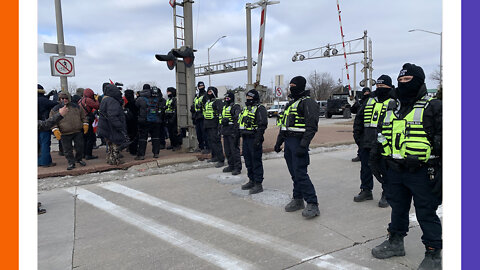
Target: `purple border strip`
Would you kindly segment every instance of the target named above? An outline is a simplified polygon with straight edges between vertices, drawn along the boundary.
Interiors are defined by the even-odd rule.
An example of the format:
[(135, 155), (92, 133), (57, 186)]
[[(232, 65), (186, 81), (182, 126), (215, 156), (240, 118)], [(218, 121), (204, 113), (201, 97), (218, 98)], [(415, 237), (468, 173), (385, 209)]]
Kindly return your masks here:
[[(462, 72), (461, 79), (463, 87), (461, 96), (462, 128), (462, 132), (461, 139), (462, 143), (461, 152), (462, 162), (461, 166), (462, 178), (462, 196), (461, 200), (462, 206), (462, 269), (479, 269), (478, 258), (478, 245), (480, 241), (479, 223), (477, 222), (480, 218), (479, 214), (479, 209), (478, 198), (480, 190), (480, 176), (476, 167), (479, 164), (478, 159), (480, 149), (478, 141), (480, 132), (477, 107), (479, 107), (478, 98), (472, 98), (478, 93), (478, 63), (480, 59), (478, 52), (478, 13), (480, 10), (480, 2), (476, 0), (462, 0), (461, 13), (462, 33), (462, 42), (461, 47), (462, 53), (461, 62)], [(455, 179), (450, 179), (446, 181), (455, 181)], [(458, 91), (458, 89), (450, 89), (453, 91)]]

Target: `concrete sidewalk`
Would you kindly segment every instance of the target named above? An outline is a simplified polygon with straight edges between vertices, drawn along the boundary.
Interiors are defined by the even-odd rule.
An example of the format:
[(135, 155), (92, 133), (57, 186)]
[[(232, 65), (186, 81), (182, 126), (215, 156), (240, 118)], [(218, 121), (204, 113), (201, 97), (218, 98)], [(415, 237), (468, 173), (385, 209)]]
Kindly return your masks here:
[[(98, 159), (90, 160), (85, 160), (87, 166), (83, 167), (76, 163), (76, 168), (70, 171), (66, 170), (68, 163), (64, 156), (59, 156), (57, 151), (51, 151), (52, 159), (56, 166), (46, 168), (42, 167), (38, 167), (38, 178), (56, 177), (69, 175), (74, 176), (97, 172), (113, 170), (124, 170), (136, 165), (145, 164), (151, 164), (148, 166), (156, 166), (161, 167), (178, 163), (189, 163), (210, 158), (210, 155), (203, 155), (199, 153), (186, 153), (181, 151), (161, 150), (158, 158), (154, 160), (151, 148), (151, 142), (147, 146), (145, 160), (134, 160), (134, 156), (125, 151), (122, 152), (124, 157), (122, 158), (123, 164), (116, 166), (107, 164), (105, 159), (106, 155), (106, 150), (105, 146), (93, 150), (93, 154), (98, 156)], [(352, 128), (353, 120), (340, 118), (326, 119), (320, 118), (318, 131), (311, 143), (311, 148), (322, 146), (332, 146), (346, 144), (353, 144)], [(272, 118), (269, 121), (269, 126), (265, 133), (265, 140), (263, 146), (265, 153), (273, 151), (279, 129), (274, 124), (276, 119)], [(52, 144), (59, 144), (56, 140), (52, 138)], [(59, 147), (51, 147), (55, 149)]]

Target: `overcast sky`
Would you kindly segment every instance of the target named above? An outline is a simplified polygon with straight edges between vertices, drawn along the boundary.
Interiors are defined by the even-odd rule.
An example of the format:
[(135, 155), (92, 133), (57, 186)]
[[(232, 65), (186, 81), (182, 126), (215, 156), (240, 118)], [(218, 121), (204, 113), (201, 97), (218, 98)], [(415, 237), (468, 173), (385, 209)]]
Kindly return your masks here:
[[(153, 82), (163, 90), (170, 86), (175, 86), (175, 72), (167, 69), (165, 62), (158, 62), (153, 55), (157, 53), (166, 54), (173, 46), (173, 33), (172, 10), (167, 0), (84, 0), (80, 1), (62, 1), (65, 44), (76, 46), (75, 67), (75, 77), (67, 79), (70, 83), (99, 92), (102, 84), (110, 79), (121, 82), (126, 86), (136, 85), (140, 82)], [(422, 66), (427, 76), (427, 88), (435, 88), (436, 84), (429, 76), (440, 67), (440, 36), (421, 32), (407, 32), (411, 29), (422, 29), (440, 33), (442, 29), (442, 10), (441, 1), (435, 0), (416, 1), (412, 0), (345, 0), (340, 2), (345, 40), (360, 38), (366, 29), (373, 43), (373, 74), (374, 80), (383, 74), (389, 75), (395, 80), (403, 63), (410, 62)], [(336, 81), (342, 77), (343, 57), (336, 57), (298, 62), (290, 61), (295, 52), (336, 43), (341, 41), (336, 0), (281, 0), (280, 4), (267, 6), (265, 43), (261, 84), (271, 87), (276, 74), (283, 74), (286, 81), (297, 75), (307, 76), (313, 72), (329, 72)], [(246, 37), (245, 0), (196, 0), (193, 5), (194, 31), (195, 64), (207, 63), (207, 50), (220, 36), (227, 35), (210, 50), (211, 62), (246, 56)], [(51, 77), (49, 58), (51, 54), (43, 53), (43, 43), (57, 43), (54, 0), (38, 0), (38, 82), (48, 90), (59, 87), (59, 77)], [(211, 76), (212, 85), (245, 86), (247, 79), (247, 71), (237, 72)], [(254, 60), (257, 56), (260, 9), (254, 9), (252, 13), (252, 48)], [(362, 54), (348, 56), (349, 63), (363, 60)], [(357, 64), (357, 85), (362, 76)], [(208, 76), (196, 79), (208, 84)], [(361, 50), (364, 45), (358, 42), (354, 50)], [(353, 84), (353, 65), (349, 75)], [(344, 72), (344, 81), (346, 85), (346, 76)]]

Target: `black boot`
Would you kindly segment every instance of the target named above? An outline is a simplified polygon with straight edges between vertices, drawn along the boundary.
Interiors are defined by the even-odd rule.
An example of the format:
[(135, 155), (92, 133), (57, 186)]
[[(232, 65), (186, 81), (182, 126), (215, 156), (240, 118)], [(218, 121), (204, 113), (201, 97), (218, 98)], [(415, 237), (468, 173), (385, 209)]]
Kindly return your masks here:
[(303, 199), (292, 199), (285, 207), (285, 211), (287, 212), (291, 212), (306, 208), (305, 207)]
[(382, 195), (380, 200), (378, 204), (379, 207), (384, 208), (388, 207), (389, 205), (389, 204), (386, 199), (385, 194), (385, 192), (382, 192)]
[(435, 270), (439, 269), (441, 270), (442, 268), (442, 264), (441, 249), (432, 248), (430, 247), (426, 247), (425, 257), (421, 263), (418, 269), (419, 270), (431, 270), (435, 269)]
[(360, 193), (356, 196), (354, 197), (354, 201), (357, 202), (362, 202), (366, 200), (373, 200), (372, 192), (370, 190), (366, 190), (362, 189)]
[(75, 164), (74, 163), (70, 163), (67, 168), (67, 170), (71, 170), (75, 168)]
[(232, 175), (237, 175), (241, 174), (241, 170), (233, 170), (232, 173)]
[(254, 182), (250, 180), (248, 180), (250, 181), (240, 187), (242, 188), (240, 189), (244, 190), (248, 190), (254, 187)]
[(404, 242), (403, 239), (405, 237), (397, 233), (389, 233), (388, 239), (381, 244), (377, 246), (372, 249), (372, 254), (375, 258), (380, 259), (384, 259), (389, 258), (395, 256), (405, 256)]
[(311, 203), (307, 203), (307, 207), (302, 211), (302, 216), (308, 219), (315, 217), (320, 215), (320, 212), (317, 204)]
[(254, 183), (254, 186), (249, 190), (249, 194), (256, 194), (262, 192), (263, 192), (263, 187), (261, 183)]
[(234, 171), (233, 170), (233, 168), (229, 166), (228, 166), (224, 168), (223, 171), (224, 172), (226, 173)]
[(215, 165), (216, 168), (219, 168), (224, 166), (224, 161), (218, 161)]
[(351, 161), (354, 162), (359, 162), (360, 161), (360, 157), (358, 156), (357, 155), (354, 159), (353, 157)]

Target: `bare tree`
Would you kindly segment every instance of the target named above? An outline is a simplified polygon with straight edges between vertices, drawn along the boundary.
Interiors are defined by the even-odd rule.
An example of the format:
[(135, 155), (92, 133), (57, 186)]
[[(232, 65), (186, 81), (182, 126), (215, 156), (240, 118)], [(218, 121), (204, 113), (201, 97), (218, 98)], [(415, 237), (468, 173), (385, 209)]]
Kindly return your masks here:
[(439, 70), (434, 70), (430, 75), (430, 79), (436, 82), (437, 82), (437, 88), (440, 88), (442, 83), (441, 80), (440, 74), (440, 70), (438, 69)]
[(324, 100), (329, 98), (329, 97), (337, 87), (333, 78), (328, 72), (316, 73), (318, 72), (314, 71), (308, 77), (307, 81), (307, 85), (311, 90), (311, 95), (313, 99), (320, 100)]

